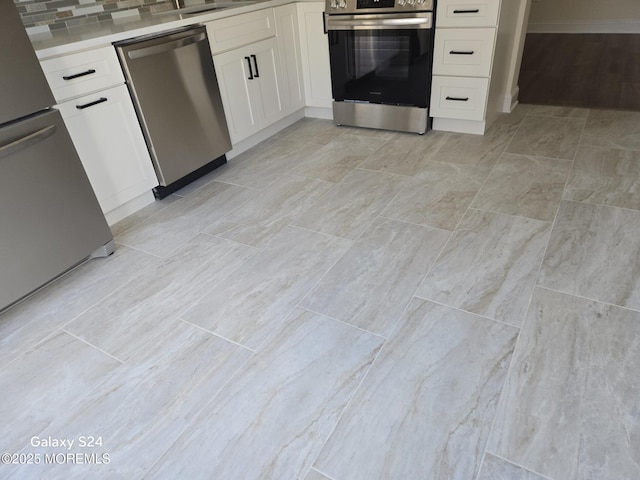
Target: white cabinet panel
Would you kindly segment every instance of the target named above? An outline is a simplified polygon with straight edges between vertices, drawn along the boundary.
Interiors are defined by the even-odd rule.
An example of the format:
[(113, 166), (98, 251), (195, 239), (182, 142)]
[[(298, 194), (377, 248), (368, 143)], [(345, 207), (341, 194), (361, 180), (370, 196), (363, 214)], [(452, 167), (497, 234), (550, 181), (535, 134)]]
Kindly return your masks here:
[(273, 9), (270, 8), (212, 21), (207, 24), (207, 34), (213, 55), (244, 46), (276, 35), (276, 29)]
[(453, 77), (435, 76), (432, 81), (431, 104), (431, 115), (434, 117), (481, 121), (485, 119), (485, 112), (487, 99), (489, 80), (486, 78), (475, 78)]
[(497, 25), (500, 6), (500, 0), (439, 0), (437, 5), (436, 22), (436, 27), (464, 27), (495, 26)]
[(303, 84), (303, 80), (300, 45), (299, 38), (300, 38), (296, 5), (294, 3), (274, 8), (276, 24), (276, 35), (282, 71), (281, 78), (281, 88), (283, 107), (286, 113), (292, 113), (304, 107), (305, 102)]
[(124, 83), (124, 77), (114, 48), (111, 46), (49, 59), (41, 61), (41, 65), (56, 100), (59, 103), (68, 99), (84, 95)]
[(491, 70), (496, 30), (492, 28), (480, 28), (476, 29), (438, 29), (435, 36), (433, 72), (436, 75), (489, 77)]
[(301, 33), (300, 42), (306, 106), (313, 107), (331, 108), (333, 99), (331, 83), (328, 40), (324, 30), (323, 16), (325, 6), (325, 2), (305, 2), (297, 4), (299, 28)]
[(63, 103), (58, 106), (102, 209), (106, 213), (150, 190), (158, 184), (156, 176), (126, 86), (121, 85)]

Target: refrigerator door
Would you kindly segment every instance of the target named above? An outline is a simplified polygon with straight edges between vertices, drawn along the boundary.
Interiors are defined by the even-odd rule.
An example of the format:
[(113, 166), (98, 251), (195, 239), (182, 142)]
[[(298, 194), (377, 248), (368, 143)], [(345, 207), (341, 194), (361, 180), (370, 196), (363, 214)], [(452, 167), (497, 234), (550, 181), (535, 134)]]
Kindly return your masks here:
[(0, 124), (31, 114), (54, 105), (55, 101), (37, 58), (12, 0), (1, 0), (0, 5)]
[(0, 128), (0, 310), (41, 286), (88, 257), (102, 246), (112, 243), (112, 236), (58, 110), (50, 110)]

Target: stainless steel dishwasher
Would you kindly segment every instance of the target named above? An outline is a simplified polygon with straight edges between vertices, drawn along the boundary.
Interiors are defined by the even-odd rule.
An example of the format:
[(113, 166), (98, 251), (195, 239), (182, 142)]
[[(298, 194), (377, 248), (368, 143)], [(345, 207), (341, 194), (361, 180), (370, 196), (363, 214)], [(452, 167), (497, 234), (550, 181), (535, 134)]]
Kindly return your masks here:
[(225, 155), (231, 148), (231, 144), (205, 27), (199, 26), (163, 34), (136, 38), (116, 43), (116, 48), (158, 178), (160, 185), (153, 190), (157, 197), (162, 198), (207, 172), (227, 162)]

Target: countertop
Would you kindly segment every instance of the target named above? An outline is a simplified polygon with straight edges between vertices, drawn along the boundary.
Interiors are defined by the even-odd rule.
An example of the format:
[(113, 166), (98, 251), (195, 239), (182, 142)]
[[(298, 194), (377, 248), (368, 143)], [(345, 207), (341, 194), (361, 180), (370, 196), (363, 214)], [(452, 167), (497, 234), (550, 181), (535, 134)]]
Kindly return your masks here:
[[(39, 59), (43, 59), (109, 45), (114, 42), (145, 35), (160, 33), (182, 27), (199, 24), (236, 15), (295, 2), (306, 1), (319, 1), (317, 0), (258, 0), (251, 4), (244, 4), (240, 1), (238, 6), (229, 7), (218, 10), (189, 15), (172, 11), (153, 14), (142, 15), (132, 20), (103, 22), (99, 24), (51, 33), (32, 35), (30, 38)], [(230, 3), (234, 0), (220, 0), (226, 4)]]

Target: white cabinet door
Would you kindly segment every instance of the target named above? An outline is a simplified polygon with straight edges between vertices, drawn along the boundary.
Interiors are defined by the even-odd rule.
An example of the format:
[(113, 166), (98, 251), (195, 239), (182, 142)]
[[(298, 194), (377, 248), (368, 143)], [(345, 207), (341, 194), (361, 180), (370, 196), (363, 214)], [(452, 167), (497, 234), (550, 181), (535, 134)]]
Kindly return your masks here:
[(300, 44), (303, 70), (304, 74), (304, 88), (307, 107), (332, 108), (332, 95), (329, 56), (328, 39), (324, 32), (323, 15), (325, 7), (325, 2), (305, 2), (297, 4), (298, 18), (300, 33)]
[(108, 212), (143, 194), (159, 184), (157, 180), (131, 100), (125, 84), (82, 97), (58, 105), (68, 130), (104, 213)]
[(299, 30), (296, 3), (275, 7), (276, 36), (281, 65), (281, 91), (283, 107), (286, 114), (292, 113), (304, 107), (305, 103), (303, 84), (303, 79), (299, 36)]
[(214, 56), (213, 58), (232, 143), (235, 144), (282, 118), (286, 115), (283, 108), (280, 91), (280, 62), (277, 49), (277, 42), (275, 38), (272, 38), (258, 42)]
[(281, 88), (280, 84), (281, 74), (281, 68), (276, 39), (272, 38), (251, 45), (247, 47), (247, 52), (252, 52), (248, 55), (253, 61), (253, 70), (254, 79), (250, 81), (255, 90), (254, 97), (254, 101), (259, 105), (259, 109), (262, 114), (262, 127), (268, 126), (284, 117), (285, 113), (281, 99)]
[(216, 55), (213, 57), (218, 83), (232, 144), (236, 143), (259, 131), (261, 127), (260, 114), (253, 99), (253, 86), (249, 68), (250, 54), (246, 47)]

